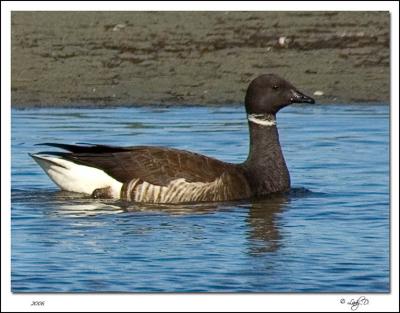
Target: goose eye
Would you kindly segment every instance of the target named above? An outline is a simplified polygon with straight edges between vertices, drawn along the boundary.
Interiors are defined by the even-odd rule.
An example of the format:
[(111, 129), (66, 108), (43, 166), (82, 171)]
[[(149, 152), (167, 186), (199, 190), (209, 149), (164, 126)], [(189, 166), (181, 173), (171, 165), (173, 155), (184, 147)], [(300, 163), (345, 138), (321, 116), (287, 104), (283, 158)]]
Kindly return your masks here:
[(277, 85), (273, 85), (273, 89), (275, 90), (279, 89), (279, 86)]

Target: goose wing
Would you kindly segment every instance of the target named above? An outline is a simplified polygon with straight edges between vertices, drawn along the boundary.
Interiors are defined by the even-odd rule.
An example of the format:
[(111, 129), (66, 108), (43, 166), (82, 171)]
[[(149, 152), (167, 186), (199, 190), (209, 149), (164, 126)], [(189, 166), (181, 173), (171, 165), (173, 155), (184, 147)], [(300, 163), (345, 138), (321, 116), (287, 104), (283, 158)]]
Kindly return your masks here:
[(236, 165), (220, 161), (216, 159), (199, 154), (182, 150), (170, 148), (146, 146), (122, 147), (118, 147), (102, 145), (72, 145), (53, 143), (45, 143), (44, 145), (60, 148), (70, 152), (56, 152), (57, 155), (63, 158), (79, 164), (97, 168), (102, 170), (112, 177), (123, 183), (138, 178), (151, 184), (165, 186), (173, 180), (183, 178), (188, 182), (210, 182), (221, 176), (225, 172), (230, 172), (236, 169)]

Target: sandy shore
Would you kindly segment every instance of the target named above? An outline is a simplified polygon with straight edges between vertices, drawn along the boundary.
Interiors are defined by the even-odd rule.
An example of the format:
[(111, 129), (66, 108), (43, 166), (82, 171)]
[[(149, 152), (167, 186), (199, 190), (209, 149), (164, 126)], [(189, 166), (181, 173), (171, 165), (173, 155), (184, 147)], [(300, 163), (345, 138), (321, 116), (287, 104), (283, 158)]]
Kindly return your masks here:
[(154, 12), (13, 12), (12, 16), (12, 107), (44, 106), (167, 104), (211, 104), (242, 103), (246, 88), (250, 80), (260, 74), (273, 72), (285, 77), (301, 90), (315, 97), (319, 103), (389, 102), (390, 15), (386, 12)]

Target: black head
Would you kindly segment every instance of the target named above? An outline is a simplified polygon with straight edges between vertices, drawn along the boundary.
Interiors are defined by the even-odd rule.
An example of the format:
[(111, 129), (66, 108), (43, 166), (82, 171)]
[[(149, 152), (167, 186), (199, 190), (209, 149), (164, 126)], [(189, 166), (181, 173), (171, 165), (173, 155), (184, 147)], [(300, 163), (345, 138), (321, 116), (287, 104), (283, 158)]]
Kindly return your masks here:
[(300, 92), (291, 84), (287, 81), (274, 74), (266, 74), (258, 77), (251, 82), (246, 92), (245, 103), (247, 114), (275, 114), (284, 107), (293, 103), (315, 103), (314, 99), (305, 95)]

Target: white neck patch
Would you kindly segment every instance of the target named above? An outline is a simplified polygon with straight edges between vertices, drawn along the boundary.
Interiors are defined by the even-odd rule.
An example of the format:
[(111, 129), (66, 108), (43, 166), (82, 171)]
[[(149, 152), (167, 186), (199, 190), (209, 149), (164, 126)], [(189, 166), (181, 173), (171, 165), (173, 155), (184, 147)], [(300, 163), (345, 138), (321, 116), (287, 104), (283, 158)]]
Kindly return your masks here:
[(273, 116), (269, 115), (261, 114), (250, 114), (249, 113), (248, 118), (249, 121), (259, 125), (266, 126), (272, 126), (276, 125), (276, 121)]

